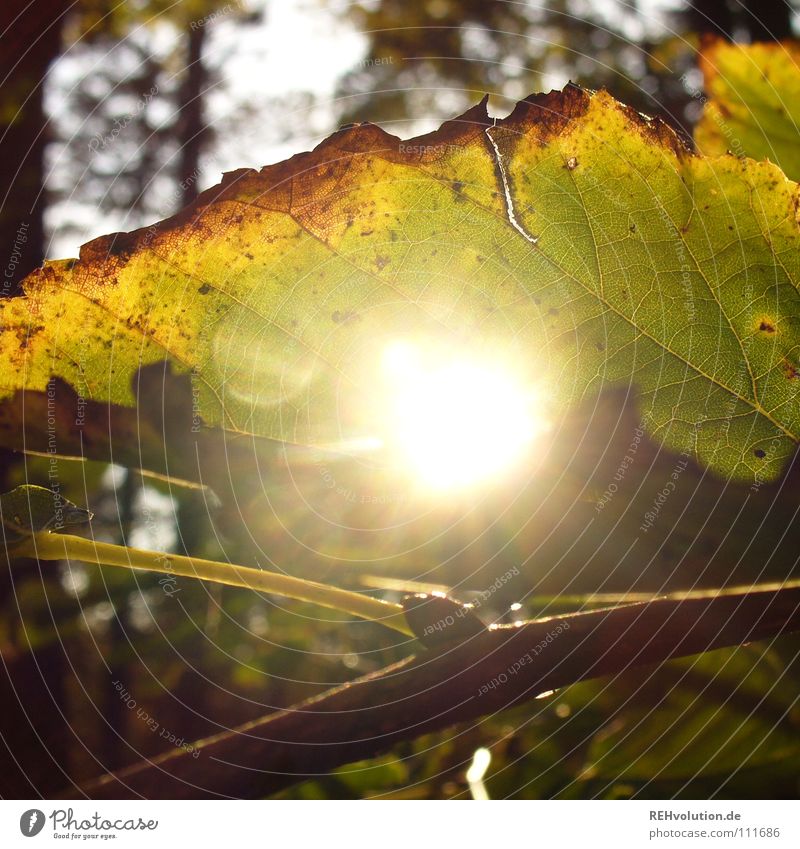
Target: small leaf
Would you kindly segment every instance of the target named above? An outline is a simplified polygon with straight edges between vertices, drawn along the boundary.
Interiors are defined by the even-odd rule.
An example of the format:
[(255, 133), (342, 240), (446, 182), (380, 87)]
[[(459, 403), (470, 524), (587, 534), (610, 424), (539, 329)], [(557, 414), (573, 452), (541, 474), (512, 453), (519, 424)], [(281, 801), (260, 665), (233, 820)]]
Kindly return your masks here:
[(82, 524), (91, 520), (92, 513), (61, 496), (59, 492), (37, 486), (23, 485), (0, 495), (0, 514), (8, 543), (16, 542), (29, 534), (49, 530), (58, 530), (69, 525)]

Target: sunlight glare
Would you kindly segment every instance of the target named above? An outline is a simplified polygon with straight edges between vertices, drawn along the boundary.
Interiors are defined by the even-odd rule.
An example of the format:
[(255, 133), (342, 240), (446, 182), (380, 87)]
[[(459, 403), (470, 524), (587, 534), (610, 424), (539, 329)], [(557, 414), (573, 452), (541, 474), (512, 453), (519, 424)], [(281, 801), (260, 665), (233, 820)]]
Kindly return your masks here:
[(415, 476), (431, 489), (452, 489), (477, 483), (508, 469), (525, 451), (535, 436), (546, 428), (546, 423), (536, 411), (538, 394), (527, 386), (507, 367), (462, 356), (435, 354), (403, 341), (385, 348), (383, 366), (389, 397), (389, 420), (396, 444)]
[(477, 801), (488, 801), (490, 797), (484, 783), (484, 778), (491, 762), (491, 751), (483, 746), (474, 751), (472, 762), (466, 773), (466, 777), (473, 799)]

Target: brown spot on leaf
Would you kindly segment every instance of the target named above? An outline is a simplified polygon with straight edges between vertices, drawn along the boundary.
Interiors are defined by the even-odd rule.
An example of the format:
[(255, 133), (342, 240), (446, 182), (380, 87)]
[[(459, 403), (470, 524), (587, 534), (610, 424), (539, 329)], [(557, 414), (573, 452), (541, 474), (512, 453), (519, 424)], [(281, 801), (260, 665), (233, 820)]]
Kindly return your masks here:
[(785, 358), (781, 363), (781, 367), (784, 375), (787, 380), (796, 380), (800, 375), (800, 371), (797, 366)]

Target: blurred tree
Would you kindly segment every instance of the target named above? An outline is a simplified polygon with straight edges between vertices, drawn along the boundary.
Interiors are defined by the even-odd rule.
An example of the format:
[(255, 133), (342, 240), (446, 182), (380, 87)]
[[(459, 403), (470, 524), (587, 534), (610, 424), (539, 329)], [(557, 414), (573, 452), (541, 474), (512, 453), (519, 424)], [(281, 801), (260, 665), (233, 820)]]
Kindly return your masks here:
[(795, 3), (784, 0), (743, 0), (739, 2), (731, 3), (724, 0), (689, 0), (688, 7), (683, 14), (683, 19), (688, 30), (702, 34), (709, 33), (735, 40), (761, 41), (778, 40), (788, 37), (791, 33), (791, 19)]
[(634, 0), (593, 6), (576, 0), (557, 0), (543, 4), (497, 0), (367, 0), (351, 4), (345, 12), (368, 40), (367, 52), (361, 63), (341, 80), (339, 94), (343, 101), (342, 120), (347, 122), (367, 120), (395, 124), (423, 119), (438, 122), (467, 107), (488, 91), (497, 109), (506, 110), (529, 93), (572, 80), (592, 88), (606, 87), (623, 101), (647, 113), (663, 117), (688, 135), (686, 106), (690, 99), (678, 78), (695, 64), (696, 31), (746, 39), (786, 37), (790, 32), (791, 6), (782, 0), (767, 0), (730, 6), (725, 0), (694, 0), (675, 12), (654, 15)]
[(66, 15), (64, 4), (56, 0), (8, 0), (0, 6), (0, 179), (3, 185), (0, 200), (0, 238), (3, 274), (0, 296), (16, 295), (21, 278), (42, 262), (44, 241), (43, 220), (44, 201), (43, 181), (46, 121), (44, 111), (44, 81), (51, 62), (59, 55), (62, 45), (61, 35)]
[[(51, 183), (55, 198), (83, 204), (98, 203), (128, 230), (173, 213), (196, 197), (201, 182), (200, 165), (202, 155), (213, 142), (213, 131), (205, 117), (205, 99), (220, 82), (207, 66), (205, 51), (211, 27), (220, 19), (231, 19), (244, 24), (258, 20), (260, 14), (248, 12), (238, 3), (226, 3), (221, 0), (192, 0), (178, 4), (154, 0), (141, 4), (121, 4), (108, 0), (84, 0), (69, 24), (69, 38), (75, 46), (71, 53), (84, 65), (92, 64), (92, 74), (81, 78), (69, 94), (70, 108), (61, 110), (54, 128), (58, 136), (58, 165)], [(75, 175), (82, 175), (76, 187)]]
[[(204, 118), (204, 99), (213, 82), (205, 67), (203, 52), (209, 26), (221, 14), (253, 20), (239, 5), (218, 0), (148, 0), (142, 3), (118, 3), (111, 0), (81, 0), (70, 5), (53, 0), (11, 0), (0, 7), (0, 133), (0, 166), (4, 190), (0, 216), (0, 236), (7, 252), (0, 296), (18, 295), (20, 280), (44, 260), (45, 242), (45, 205), (59, 196), (74, 199), (76, 176), (87, 174), (81, 188), (90, 204), (141, 220), (148, 215), (165, 216), (191, 201), (198, 192), (200, 156), (212, 137)], [(43, 571), (35, 562), (18, 562), (0, 578), (0, 606), (15, 620), (20, 616), (27, 630), (47, 611), (61, 610), (32, 646), (4, 640), (0, 699), (5, 706), (0, 715), (0, 738), (9, 749), (11, 767), (0, 774), (0, 795), (7, 798), (47, 793), (65, 787), (79, 762), (80, 741), (93, 732), (90, 719), (101, 704), (106, 730), (94, 750), (107, 766), (116, 767), (132, 756), (121, 743), (129, 713), (106, 678), (87, 690), (75, 663), (85, 636), (74, 632), (68, 624), (74, 599), (51, 570)], [(107, 652), (109, 675), (133, 677), (130, 606), (140, 596), (131, 593), (129, 581), (109, 582), (99, 603), (111, 607)], [(47, 77), (59, 57), (91, 63), (94, 73), (81, 76), (66, 123), (48, 121), (46, 111)], [(46, 469), (4, 452), (1, 476), (6, 487), (12, 479), (49, 485)], [(125, 538), (134, 527), (135, 478), (129, 473), (110, 523)], [(69, 150), (60, 185), (46, 180), (48, 145), (57, 150), (60, 143), (62, 157)], [(59, 482), (68, 489), (69, 463), (59, 464)], [(100, 502), (110, 494), (97, 486), (90, 495)], [(181, 517), (194, 527), (196, 515)], [(153, 50), (159, 39), (167, 46)], [(93, 775), (97, 763), (87, 767)]]
[[(44, 81), (50, 65), (61, 51), (65, 9), (60, 0), (8, 0), (0, 5), (0, 181), (0, 241), (3, 273), (0, 296), (6, 297), (18, 294), (21, 279), (41, 262), (44, 255), (44, 161), (46, 141), (46, 122), (44, 110)], [(4, 767), (0, 772), (0, 797), (35, 795), (38, 788), (63, 784), (57, 765), (65, 760), (69, 741), (51, 718), (65, 702), (65, 663), (61, 646), (54, 640), (35, 656), (12, 650), (9, 632), (2, 639), (2, 669), (0, 673), (0, 735)], [(19, 589), (6, 569), (0, 575), (0, 608), (13, 617)], [(0, 482), (6, 488), (19, 458), (4, 451), (0, 459)], [(23, 560), (16, 565), (17, 577), (36, 584), (37, 563)], [(33, 705), (50, 707), (49, 711), (31, 710)], [(19, 763), (19, 751), (26, 759), (24, 766)]]

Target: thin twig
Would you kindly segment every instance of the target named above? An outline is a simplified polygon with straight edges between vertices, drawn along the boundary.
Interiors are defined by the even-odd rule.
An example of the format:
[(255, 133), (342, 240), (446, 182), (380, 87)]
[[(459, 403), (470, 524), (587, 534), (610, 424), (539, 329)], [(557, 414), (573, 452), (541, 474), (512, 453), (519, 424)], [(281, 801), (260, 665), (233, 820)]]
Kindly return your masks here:
[(14, 548), (13, 555), (34, 557), (39, 560), (74, 560), (141, 571), (165, 573), (271, 593), (341, 611), (376, 622), (408, 636), (414, 636), (406, 621), (401, 606), (332, 586), (295, 577), (233, 564), (139, 549), (99, 542), (68, 534), (39, 533), (32, 535)]

